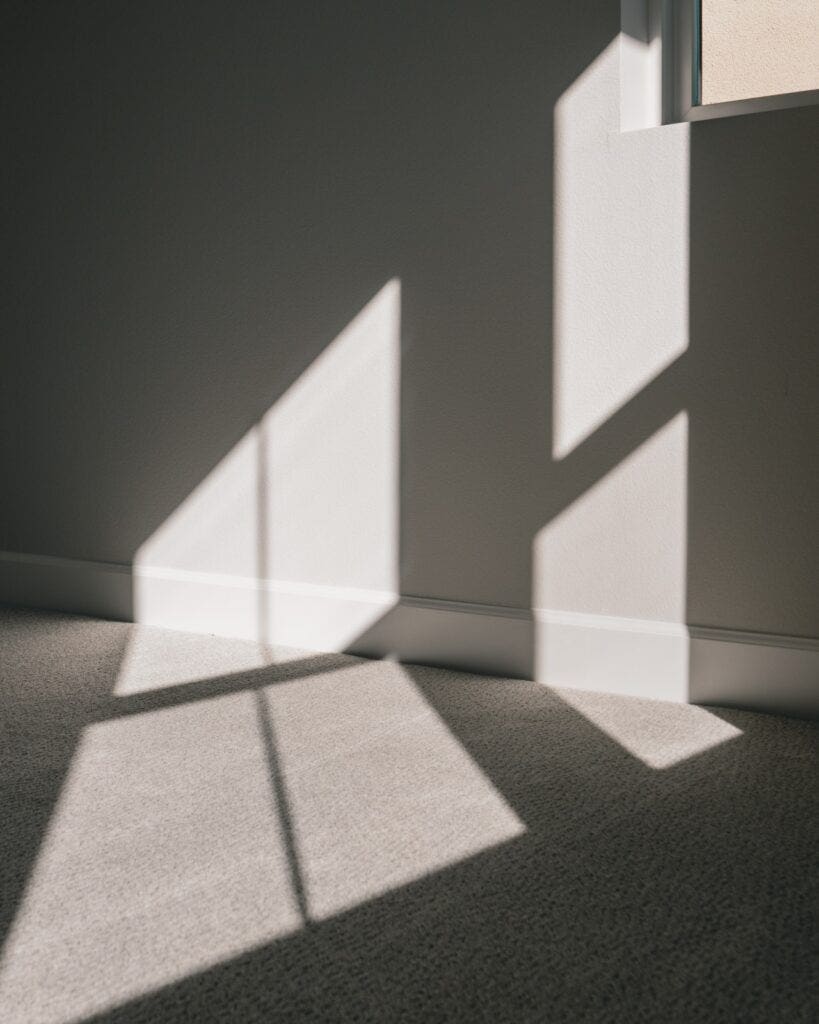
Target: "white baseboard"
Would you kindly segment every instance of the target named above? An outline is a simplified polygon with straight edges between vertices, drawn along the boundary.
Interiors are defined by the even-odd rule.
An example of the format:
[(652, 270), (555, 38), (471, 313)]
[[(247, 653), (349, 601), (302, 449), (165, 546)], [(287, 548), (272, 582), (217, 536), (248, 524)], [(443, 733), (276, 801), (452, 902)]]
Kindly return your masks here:
[(819, 641), (815, 639), (690, 627), (690, 667), (689, 702), (751, 708), (774, 713), (819, 716)]
[(409, 663), (435, 665), (512, 678), (533, 678), (533, 620), (528, 610), (408, 596), (401, 596), (391, 610), (347, 648), (349, 652), (371, 657), (386, 657)]
[(0, 601), (317, 650), (337, 651), (452, 667), (510, 677), (532, 678), (549, 685), (676, 701), (727, 705), (788, 714), (819, 715), (819, 639), (695, 627), (668, 623), (538, 609), (529, 610), (402, 596), (383, 591), (258, 580), (249, 578), (0, 552)]
[(536, 610), (535, 615), (535, 678), (550, 685), (682, 702), (740, 707), (783, 714), (819, 716), (819, 639), (682, 625), (655, 621), (542, 610)]
[(0, 601), (11, 604), (69, 612), (125, 621), (133, 621), (133, 580), (131, 566), (51, 556), (0, 552)]
[(535, 678), (550, 685), (681, 702), (688, 701), (689, 683), (689, 638), (686, 626), (653, 621), (536, 609), (535, 614)]
[(181, 630), (243, 638), (266, 644), (322, 651), (343, 651), (356, 638), (389, 611), (397, 601), (397, 596), (389, 592), (342, 587), (333, 587), (265, 580), (243, 577), (141, 567), (133, 570), (133, 621)]

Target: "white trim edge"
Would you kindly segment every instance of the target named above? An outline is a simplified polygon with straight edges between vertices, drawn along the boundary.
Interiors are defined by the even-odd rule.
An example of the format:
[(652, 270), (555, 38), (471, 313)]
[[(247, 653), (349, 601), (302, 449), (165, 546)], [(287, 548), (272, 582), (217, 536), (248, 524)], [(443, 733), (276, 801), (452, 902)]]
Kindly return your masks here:
[(246, 577), (23, 554), (0, 552), (0, 601), (254, 640), (321, 651), (340, 651), (537, 680), (545, 684), (660, 699), (745, 707), (772, 712), (819, 715), (819, 639), (544, 609), (526, 609), (399, 595), (388, 591), (280, 581), (261, 581)]
[(752, 97), (692, 106), (688, 109), (685, 119), (690, 122), (695, 122), (742, 115), (775, 111), (819, 104), (819, 90), (813, 90), (778, 94), (756, 97)]

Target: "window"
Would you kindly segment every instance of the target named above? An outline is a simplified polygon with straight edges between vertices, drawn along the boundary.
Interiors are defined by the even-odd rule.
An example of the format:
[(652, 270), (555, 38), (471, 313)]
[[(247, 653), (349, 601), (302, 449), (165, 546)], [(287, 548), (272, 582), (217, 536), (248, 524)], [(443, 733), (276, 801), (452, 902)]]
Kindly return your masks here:
[(681, 121), (698, 120), (819, 102), (819, 0), (621, 0), (621, 96), (622, 126), (625, 130)]
[(819, 88), (819, 3), (815, 0), (698, 0), (693, 4), (691, 109), (695, 116), (710, 106), (745, 102), (747, 109), (754, 109), (752, 101), (761, 99), (780, 100), (769, 105), (780, 106), (812, 101), (811, 93)]

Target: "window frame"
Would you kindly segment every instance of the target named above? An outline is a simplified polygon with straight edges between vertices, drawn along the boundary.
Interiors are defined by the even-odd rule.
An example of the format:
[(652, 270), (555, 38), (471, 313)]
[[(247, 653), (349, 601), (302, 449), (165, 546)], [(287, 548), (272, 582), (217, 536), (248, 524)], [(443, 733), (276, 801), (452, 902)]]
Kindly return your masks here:
[[(767, 95), (707, 104), (701, 104), (701, 35), (702, 23), (701, 8), (703, 0), (649, 0), (649, 7), (660, 6), (659, 17), (662, 25), (663, 77), (663, 123), (702, 121), (743, 114), (761, 112), (819, 104), (819, 89)], [(667, 66), (671, 74), (664, 73)]]

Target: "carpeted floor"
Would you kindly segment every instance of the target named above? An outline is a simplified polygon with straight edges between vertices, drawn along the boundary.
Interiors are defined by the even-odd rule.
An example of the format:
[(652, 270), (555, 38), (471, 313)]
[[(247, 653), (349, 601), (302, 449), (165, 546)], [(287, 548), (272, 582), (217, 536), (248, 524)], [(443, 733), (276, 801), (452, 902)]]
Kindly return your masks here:
[(329, 655), (264, 650), (256, 645), (60, 615), (5, 610), (0, 615), (2, 833), (0, 837), (0, 1019), (6, 1024), (66, 1024), (70, 1022), (436, 1022), (813, 1022), (819, 999), (819, 729), (816, 723), (547, 689), (535, 684)]

